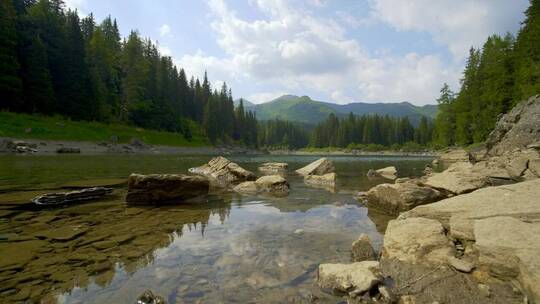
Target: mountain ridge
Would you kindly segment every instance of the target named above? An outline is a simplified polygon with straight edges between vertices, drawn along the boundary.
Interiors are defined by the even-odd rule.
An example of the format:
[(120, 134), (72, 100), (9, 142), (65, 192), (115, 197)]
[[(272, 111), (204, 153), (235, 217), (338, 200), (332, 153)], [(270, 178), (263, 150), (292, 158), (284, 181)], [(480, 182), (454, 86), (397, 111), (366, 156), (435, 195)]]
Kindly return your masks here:
[(438, 109), (437, 105), (416, 106), (407, 101), (396, 103), (378, 103), (356, 102), (343, 105), (314, 100), (307, 96), (299, 96), (287, 94), (279, 97), (271, 101), (265, 103), (246, 106), (246, 108), (257, 113), (257, 118), (261, 120), (267, 120), (276, 118), (310, 124), (316, 124), (326, 119), (329, 114), (333, 113), (338, 116), (343, 116), (347, 115), (351, 112), (356, 115), (388, 115), (398, 117), (403, 117), (407, 116), (414, 123), (418, 122), (423, 115), (434, 120)]

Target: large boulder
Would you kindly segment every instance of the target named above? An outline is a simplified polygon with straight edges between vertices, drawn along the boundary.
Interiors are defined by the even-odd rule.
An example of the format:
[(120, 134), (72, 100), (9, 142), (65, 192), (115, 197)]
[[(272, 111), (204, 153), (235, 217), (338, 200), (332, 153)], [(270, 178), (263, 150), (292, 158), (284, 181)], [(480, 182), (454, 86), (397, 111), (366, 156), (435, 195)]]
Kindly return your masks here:
[(486, 144), (489, 155), (500, 155), (507, 151), (511, 151), (517, 148), (523, 148), (535, 143), (540, 142), (540, 95), (536, 95), (518, 104), (509, 112), (502, 117), (497, 123), (494, 129), (487, 139)]
[(225, 158), (220, 156), (212, 159), (206, 164), (202, 166), (194, 168), (189, 169), (190, 173), (206, 176), (215, 180), (222, 185), (226, 185), (232, 183), (237, 183), (247, 181), (253, 181), (257, 178), (253, 173), (241, 167), (237, 164)]
[(397, 169), (393, 166), (389, 166), (391, 167), (387, 167), (380, 169), (376, 170), (372, 170), (370, 169), (367, 174), (368, 177), (381, 177), (387, 179), (395, 180), (397, 177)]
[(304, 182), (309, 185), (333, 186), (335, 186), (337, 178), (337, 174), (335, 173), (326, 173), (328, 174), (320, 175), (308, 175), (304, 177)]
[(404, 183), (390, 184), (380, 184), (370, 189), (365, 196), (365, 202), (369, 208), (372, 208), (384, 211), (391, 214), (397, 214), (401, 212), (409, 210), (417, 206), (434, 202), (443, 198), (443, 195), (438, 191), (432, 188), (419, 186), (412, 182), (402, 182)]
[(450, 165), (457, 162), (469, 162), (474, 159), (473, 158), (472, 154), (467, 151), (463, 149), (450, 149), (445, 152), (439, 156), (439, 161), (440, 161), (445, 165)]
[(262, 193), (266, 193), (274, 195), (286, 195), (289, 193), (290, 185), (286, 179), (279, 175), (271, 175), (267, 176), (263, 176), (255, 181), (244, 182), (240, 184), (233, 188), (233, 190), (239, 193), (250, 194)]
[(508, 216), (529, 222), (533, 222), (540, 221), (540, 179), (534, 179), (534, 180), (508, 185), (484, 188), (471, 193), (456, 196), (431, 204), (420, 206), (400, 215), (402, 219), (406, 218), (419, 217), (436, 220), (441, 223), (449, 232), (450, 236), (456, 239), (474, 240), (474, 224), (475, 220), (498, 216)]
[(277, 174), (281, 174), (286, 172), (288, 168), (288, 164), (286, 163), (281, 163), (271, 162), (269, 163), (264, 163), (260, 166), (259, 166), (258, 170), (265, 174), (271, 174), (269, 175)]
[(335, 169), (332, 162), (326, 158), (322, 158), (300, 169), (296, 170), (297, 173), (303, 176), (312, 175), (324, 175), (328, 173), (333, 173)]
[(473, 191), (490, 185), (489, 177), (484, 174), (473, 172), (472, 169), (474, 165), (470, 163), (462, 162), (458, 162), (451, 165), (449, 168), (442, 172), (429, 175), (425, 182), (426, 186), (447, 192), (453, 194), (461, 194)]
[(368, 292), (382, 281), (382, 277), (380, 273), (379, 262), (375, 261), (364, 261), (350, 264), (323, 264), (319, 265), (318, 274), (318, 284), (321, 288), (330, 290), (334, 293), (339, 294), (347, 294), (354, 296)]
[(351, 252), (351, 257), (353, 262), (370, 261), (376, 260), (377, 258), (375, 251), (368, 235), (362, 233), (357, 240), (352, 243)]
[(177, 203), (200, 197), (207, 194), (209, 190), (209, 182), (206, 178), (198, 176), (179, 175), (173, 174), (157, 174), (147, 175), (131, 174), (128, 179), (128, 191), (126, 197), (126, 202), (133, 204)]

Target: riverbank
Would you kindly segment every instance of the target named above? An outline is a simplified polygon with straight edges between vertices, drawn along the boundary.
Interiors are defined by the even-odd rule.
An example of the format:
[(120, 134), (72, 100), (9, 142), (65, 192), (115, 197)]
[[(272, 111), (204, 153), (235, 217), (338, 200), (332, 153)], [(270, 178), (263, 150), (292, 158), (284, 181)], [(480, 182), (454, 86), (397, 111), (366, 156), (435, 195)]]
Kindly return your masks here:
[(274, 155), (283, 155), (314, 156), (318, 156), (322, 155), (329, 156), (393, 156), (431, 156), (435, 157), (440, 155), (442, 153), (438, 151), (412, 151), (408, 152), (404, 151), (384, 150), (378, 151), (364, 151), (360, 150), (338, 149), (328, 148), (326, 149), (322, 148), (320, 149), (316, 149), (286, 150), (272, 150), (268, 151), (269, 154)]

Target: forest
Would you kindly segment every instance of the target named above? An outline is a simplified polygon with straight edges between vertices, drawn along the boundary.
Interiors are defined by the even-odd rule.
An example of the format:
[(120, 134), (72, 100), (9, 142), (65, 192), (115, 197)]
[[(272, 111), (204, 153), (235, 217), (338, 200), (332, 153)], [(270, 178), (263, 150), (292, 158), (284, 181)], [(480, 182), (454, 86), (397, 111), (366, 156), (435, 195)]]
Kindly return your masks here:
[(525, 13), (526, 18), (522, 23), (522, 27), (515, 38), (509, 33), (502, 37), (494, 34), (488, 38), (481, 49), (471, 48), (463, 75), (459, 92), (454, 94), (446, 83), (441, 90), (441, 94), (438, 100), (439, 112), (435, 122), (435, 130), (433, 140), (434, 144), (441, 147), (457, 145), (462, 146), (481, 143), (486, 140), (500, 115), (508, 112), (518, 102), (540, 93), (540, 0), (532, 0), (531, 4)]
[(406, 144), (414, 144), (421, 147), (465, 146), (483, 142), (493, 128), (500, 114), (506, 113), (518, 102), (540, 92), (540, 0), (532, 0), (521, 29), (515, 38), (511, 34), (490, 36), (481, 49), (471, 48), (458, 92), (454, 93), (446, 83), (443, 87), (438, 102), (439, 112), (434, 122), (424, 116), (418, 125), (412, 125), (408, 118), (373, 115), (339, 117), (332, 114), (323, 122), (314, 127), (282, 120), (258, 121), (255, 113), (245, 109), (242, 100), (235, 108), (231, 89), (225, 83), (219, 88), (213, 88), (206, 74), (202, 80), (186, 74), (182, 68), (175, 66), (171, 57), (161, 55), (156, 44), (133, 29), (127, 37), (121, 37), (118, 23), (110, 16), (98, 23), (91, 14), (81, 19), (76, 11), (67, 10), (62, 0), (5, 0), (0, 2), (0, 85), (1, 109), (6, 111), (47, 115), (59, 115), (77, 121), (94, 121), (137, 126), (142, 128), (175, 132), (189, 140), (195, 128), (202, 131), (212, 144), (235, 144), (253, 147), (298, 149), (304, 147), (349, 147), (369, 145), (398, 148)]

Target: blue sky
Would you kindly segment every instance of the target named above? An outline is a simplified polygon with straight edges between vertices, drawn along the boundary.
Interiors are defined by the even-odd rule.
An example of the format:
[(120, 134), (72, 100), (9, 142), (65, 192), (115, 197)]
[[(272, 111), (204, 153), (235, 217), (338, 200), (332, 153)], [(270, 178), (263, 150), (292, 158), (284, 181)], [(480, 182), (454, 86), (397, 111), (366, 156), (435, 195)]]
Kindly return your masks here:
[(278, 0), (65, 0), (68, 6), (79, 10), (82, 16), (93, 12), (98, 22), (109, 14), (117, 19), (123, 35), (127, 35), (131, 29), (136, 29), (144, 36), (159, 42), (161, 52), (172, 57), (177, 65), (184, 68), (189, 75), (201, 76), (206, 69), (213, 84), (217, 88), (224, 80), (233, 90), (233, 95), (258, 103), (271, 100), (284, 94), (307, 95), (315, 99), (343, 104), (356, 101), (371, 102), (392, 102), (407, 101), (419, 105), (434, 103), (444, 82), (457, 90), (463, 67), (470, 46), (480, 47), (488, 36), (495, 33), (518, 32), (528, 0)]

